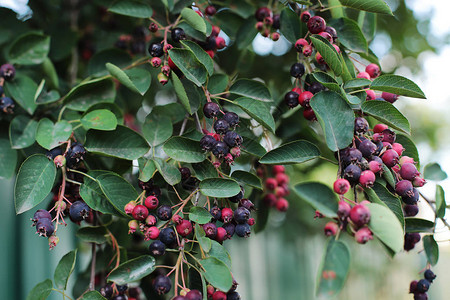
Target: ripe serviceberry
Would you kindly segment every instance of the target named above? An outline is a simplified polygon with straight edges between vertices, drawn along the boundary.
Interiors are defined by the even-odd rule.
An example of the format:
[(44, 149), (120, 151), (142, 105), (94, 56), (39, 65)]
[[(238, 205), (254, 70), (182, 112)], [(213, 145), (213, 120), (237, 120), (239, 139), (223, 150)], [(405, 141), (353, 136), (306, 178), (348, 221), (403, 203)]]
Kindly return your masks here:
[(272, 14), (271, 10), (269, 8), (265, 7), (261, 7), (257, 9), (255, 13), (255, 18), (259, 21), (263, 21), (266, 17), (270, 17)]
[(225, 157), (229, 152), (229, 148), (225, 142), (218, 141), (220, 142), (216, 142), (212, 149), (212, 151), (213, 155), (220, 159)]
[[(337, 32), (335, 28), (328, 26), (327, 25), (324, 31), (328, 33), (332, 36), (334, 42), (338, 38), (337, 36)], [(335, 46), (334, 44), (333, 46)]]
[(226, 239), (227, 235), (227, 231), (222, 227), (218, 227), (217, 230), (216, 238), (214, 239), (220, 243), (224, 241)]
[(185, 298), (187, 300), (202, 300), (203, 298), (202, 293), (200, 291), (193, 289), (186, 293)]
[(222, 215), (221, 209), (217, 206), (215, 206), (210, 209), (210, 214), (211, 214), (213, 219), (216, 220), (220, 220)]
[(192, 223), (188, 220), (182, 220), (182, 222), (176, 226), (176, 230), (178, 234), (184, 237), (189, 235), (192, 231), (193, 230)]
[(371, 231), (368, 227), (362, 227), (364, 228), (360, 228), (355, 234), (355, 238), (358, 243), (363, 244), (364, 244), (370, 240), (373, 240), (373, 235)]
[(381, 132), (383, 135), (383, 142), (387, 142), (391, 144), (393, 144), (395, 142), (396, 136), (395, 132), (389, 129), (386, 129)]
[(361, 175), (361, 168), (353, 164), (349, 164), (344, 170), (344, 171), (343, 175), (344, 179), (348, 180), (351, 184), (355, 184), (359, 182), (360, 175)]
[(217, 228), (215, 224), (213, 223), (207, 223), (203, 225), (203, 230), (205, 231), (206, 237), (210, 238), (211, 239), (215, 239), (217, 234)]
[(412, 192), (406, 196), (402, 196), (402, 201), (407, 204), (413, 205), (417, 203), (419, 199), (419, 193), (417, 189), (415, 188), (414, 187)]
[(338, 209), (337, 214), (340, 219), (344, 219), (348, 217), (352, 208), (351, 208), (350, 204), (343, 200), (340, 200), (338, 204)]
[(228, 200), (234, 203), (238, 203), (243, 197), (245, 192), (244, 188), (241, 185), (240, 188), (241, 189), (239, 193), (234, 196), (228, 198)]
[(414, 194), (412, 183), (408, 180), (401, 180), (396, 184), (395, 189), (396, 193), (401, 196), (404, 197), (410, 196)]
[(213, 136), (209, 135), (205, 135), (201, 138), (200, 143), (200, 145), (203, 150), (206, 151), (211, 151), (217, 142), (215, 138)]
[(216, 117), (219, 112), (220, 112), (220, 108), (218, 104), (214, 102), (208, 102), (204, 105), (203, 110), (203, 112), (205, 116), (205, 117), (210, 118)]
[(185, 31), (181, 28), (177, 27), (172, 29), (171, 36), (172, 40), (176, 41), (174, 42), (180, 42), (178, 41), (186, 39)]
[(163, 49), (163, 45), (160, 43), (153, 43), (149, 45), (148, 51), (152, 57), (161, 57), (164, 53)]
[(410, 163), (405, 163), (402, 165), (399, 173), (402, 178), (406, 180), (413, 181), (416, 177), (420, 175), (420, 174), (414, 164)]
[(408, 251), (412, 250), (415, 246), (415, 244), (419, 242), (421, 239), (421, 237), (419, 233), (405, 233), (404, 240), (404, 250)]
[(42, 218), (38, 220), (36, 224), (36, 233), (40, 235), (38, 236), (50, 237), (54, 232), (54, 227), (51, 220), (52, 219)]
[(377, 149), (377, 145), (368, 139), (364, 139), (358, 146), (358, 149), (361, 153), (363, 157), (367, 158), (371, 158), (374, 153), (375, 153)]
[(370, 210), (365, 205), (361, 204), (356, 204), (351, 210), (349, 216), (351, 220), (356, 226), (361, 227), (369, 223), (370, 219)]
[(236, 113), (232, 112), (226, 112), (223, 117), (224, 120), (228, 123), (230, 127), (235, 127), (239, 122), (239, 117)]
[(280, 14), (275, 14), (273, 17), (273, 21), (272, 28), (276, 29), (280, 29)]
[(290, 71), (290, 75), (295, 78), (299, 78), (303, 76), (305, 72), (305, 68), (303, 64), (301, 63), (295, 63), (291, 66)]
[(43, 219), (47, 219), (51, 220), (52, 218), (51, 214), (46, 210), (42, 209), (38, 209), (34, 214), (33, 218), (30, 220), (32, 220), (34, 224), (32, 225), (35, 225), (39, 220)]
[(158, 294), (161, 295), (168, 293), (171, 289), (172, 285), (171, 280), (166, 276), (162, 275), (158, 275), (154, 280), (153, 283), (153, 287)]
[(298, 98), (298, 102), (301, 106), (306, 108), (310, 108), (310, 101), (313, 96), (314, 96), (313, 93), (309, 92), (310, 91), (306, 91), (299, 94)]
[(221, 119), (215, 121), (213, 126), (216, 133), (221, 134), (227, 133), (225, 132), (228, 131), (229, 127), (230, 127), (229, 123), (225, 120)]
[(425, 279), (422, 279), (418, 281), (416, 289), (419, 293), (424, 293), (428, 291), (429, 289), (430, 283), (429, 281)]
[(410, 282), (409, 293), (416, 293), (417, 291), (417, 285), (418, 281), (416, 280), (414, 280)]
[(309, 91), (314, 94), (318, 93), (319, 92), (324, 90), (325, 88), (322, 84), (318, 82), (316, 82), (312, 83), (308, 88), (308, 92)]
[(205, 10), (205, 14), (209, 16), (211, 16), (215, 15), (217, 11), (216, 8), (212, 5), (210, 5), (206, 7)]
[(231, 239), (235, 232), (235, 227), (236, 225), (232, 223), (226, 223), (221, 227), (225, 229), (227, 234), (226, 235), (226, 239)]
[(168, 227), (161, 229), (159, 236), (160, 241), (164, 243), (167, 247), (171, 247), (176, 241), (176, 234), (173, 228)]
[(354, 129), (355, 133), (361, 135), (365, 134), (368, 130), (369, 129), (369, 125), (366, 119), (361, 117), (357, 117), (356, 119), (355, 117), (355, 122)]
[(359, 179), (359, 183), (365, 188), (371, 188), (373, 185), (376, 179), (375, 175), (372, 171), (368, 170), (366, 170), (362, 172), (360, 177)]
[(7, 82), (8, 81), (12, 80), (15, 76), (15, 67), (12, 65), (7, 63), (0, 66), (0, 76), (4, 78)]
[(338, 224), (332, 221), (331, 221), (327, 223), (324, 228), (324, 232), (326, 236), (335, 236), (339, 228)]
[(414, 294), (414, 300), (428, 300), (428, 295), (425, 293), (420, 293), (418, 292)]
[(232, 221), (233, 217), (233, 210), (229, 208), (223, 208), (221, 211), (221, 218), (224, 223), (228, 223)]
[(307, 25), (308, 30), (313, 34), (317, 34), (325, 30), (326, 26), (326, 22), (325, 21), (322, 17), (318, 16), (313, 16), (315, 17), (312, 17), (308, 20)]
[(191, 176), (191, 172), (189, 168), (185, 167), (183, 167), (179, 168), (179, 169), (181, 176), (181, 178), (183, 181), (189, 179)]
[(81, 201), (76, 201), (70, 206), (69, 213), (70, 217), (73, 221), (78, 222), (79, 222), (87, 218), (89, 215), (90, 208), (87, 204)]
[(165, 251), (166, 247), (164, 243), (159, 240), (154, 240), (149, 246), (149, 250), (151, 255), (155, 257), (161, 256), (165, 254)]
[(247, 208), (243, 207), (239, 207), (235, 210), (234, 215), (234, 219), (238, 224), (242, 224), (247, 223), (247, 222), (250, 217), (250, 212)]
[(303, 116), (306, 120), (310, 121), (314, 121), (318, 119), (317, 118), (312, 108), (305, 108), (303, 111)]
[(391, 149), (390, 149), (385, 151), (381, 158), (382, 158), (383, 163), (387, 165), (386, 166), (391, 168), (395, 166), (398, 162), (399, 157), (397, 152), (395, 150)]
[(336, 180), (333, 185), (334, 190), (337, 194), (342, 195), (348, 192), (350, 188), (350, 184), (348, 180), (346, 179), (341, 178)]
[(427, 269), (424, 273), (424, 278), (430, 282), (431, 284), (433, 281), (437, 276), (429, 269)]
[(284, 198), (279, 198), (276, 203), (275, 206), (278, 211), (282, 212), (286, 212), (288, 210), (289, 206), (289, 202)]
[(243, 141), (242, 137), (234, 131), (229, 131), (227, 132), (226, 132), (223, 138), (223, 141), (231, 148), (241, 145)]
[(393, 103), (398, 99), (398, 95), (386, 92), (383, 92), (381, 96), (382, 98), (388, 102)]
[(239, 294), (236, 292), (235, 291), (227, 293), (227, 300), (241, 300), (241, 298)]
[(376, 64), (372, 63), (368, 65), (367, 65), (365, 69), (365, 71), (371, 76), (369, 77), (373, 79), (377, 77), (381, 74), (381, 72), (380, 67)]
[(295, 92), (291, 91), (287, 93), (286, 92), (284, 99), (284, 100), (286, 104), (289, 108), (293, 108), (297, 106), (299, 103), (299, 94)]
[(300, 15), (300, 20), (305, 23), (307, 23), (311, 17), (311, 14), (307, 11), (303, 11)]
[(404, 213), (406, 217), (412, 217), (417, 215), (419, 211), (419, 209), (417, 205), (410, 205), (408, 204), (403, 207)]
[(154, 209), (158, 207), (159, 202), (157, 197), (153, 196), (148, 196), (145, 200), (144, 202), (145, 206), (149, 209)]
[(172, 209), (170, 206), (166, 205), (161, 205), (157, 210), (157, 216), (160, 220), (165, 221), (167, 221), (171, 219), (172, 217)]
[(251, 232), (250, 226), (246, 223), (244, 224), (240, 224), (236, 225), (235, 230), (236, 234), (240, 237), (244, 237), (246, 238), (250, 236)]
[(104, 297), (108, 299), (111, 298), (114, 292), (114, 290), (111, 284), (108, 284), (106, 285), (100, 289), (100, 294)]
[(220, 291), (216, 291), (212, 296), (212, 300), (227, 300), (227, 296), (224, 292)]

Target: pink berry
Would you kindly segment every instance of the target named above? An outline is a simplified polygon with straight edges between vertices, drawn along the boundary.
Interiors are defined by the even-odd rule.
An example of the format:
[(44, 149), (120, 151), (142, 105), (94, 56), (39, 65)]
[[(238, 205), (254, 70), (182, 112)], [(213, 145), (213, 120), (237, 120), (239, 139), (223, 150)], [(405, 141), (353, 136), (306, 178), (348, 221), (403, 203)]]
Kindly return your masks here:
[(221, 243), (226, 239), (227, 235), (227, 231), (222, 227), (218, 227), (217, 229), (216, 240), (217, 242)]
[(373, 129), (374, 133), (381, 133), (386, 129), (388, 129), (388, 126), (384, 124), (376, 124)]
[(374, 100), (376, 99), (376, 95), (374, 91), (372, 90), (368, 90), (364, 91), (366, 92), (366, 100)]
[(221, 37), (217, 37), (216, 40), (216, 45), (217, 49), (222, 49), (226, 47), (226, 43), (224, 39)]
[(380, 142), (382, 141), (384, 137), (383, 134), (379, 133), (374, 133), (372, 137), (373, 142)]
[(289, 181), (289, 176), (287, 174), (283, 173), (277, 173), (275, 177), (277, 182), (279, 186), (281, 186), (288, 183)]
[(255, 219), (253, 218), (249, 218), (247, 222), (248, 225), (253, 226), (255, 223)]
[(192, 223), (188, 220), (183, 219), (176, 227), (176, 230), (178, 234), (184, 237), (188, 235), (193, 231)]
[(377, 77), (379, 76), (381, 72), (380, 68), (377, 64), (371, 63), (365, 69), (365, 71), (369, 74), (372, 79)]
[(348, 180), (343, 178), (336, 180), (333, 185), (334, 190), (337, 194), (342, 195), (348, 192), (350, 188), (350, 184)]
[(146, 232), (145, 237), (147, 240), (152, 239), (150, 240), (154, 240), (158, 239), (160, 232), (160, 230), (155, 226), (151, 226), (153, 227), (148, 228)]
[(388, 102), (393, 103), (398, 99), (398, 95), (386, 92), (383, 92), (381, 96), (382, 98)]
[(152, 66), (156, 68), (160, 67), (162, 62), (161, 58), (157, 57), (153, 57), (150, 62)]
[(316, 52), (315, 58), (318, 64), (326, 64), (326, 63), (322, 56), (319, 52)]
[(332, 221), (331, 221), (327, 223), (324, 228), (324, 232), (326, 236), (335, 236), (338, 230), (338, 224)]
[(308, 20), (307, 25), (308, 30), (313, 34), (317, 34), (325, 30), (326, 26), (326, 22), (325, 21), (322, 17), (318, 16), (313, 16), (315, 17), (312, 17)]
[(212, 296), (212, 300), (225, 300), (227, 299), (227, 295), (224, 292), (220, 291), (216, 291)]
[(412, 158), (408, 156), (402, 156), (399, 161), (399, 162), (401, 166), (406, 163), (410, 163), (413, 164), (415, 163), (413, 158)]
[(272, 169), (273, 174), (285, 173), (285, 167), (282, 165), (274, 165)]
[(413, 186), (410, 180), (402, 180), (398, 182), (395, 187), (395, 190), (397, 194), (403, 197), (413, 197), (414, 195)]
[(179, 215), (177, 214), (172, 217), (172, 221), (177, 225), (181, 224), (183, 220), (183, 218)]
[(143, 205), (136, 205), (132, 212), (132, 214), (133, 218), (139, 221), (142, 221), (146, 219), (149, 213), (147, 208)]
[(311, 14), (307, 11), (303, 11), (300, 15), (300, 20), (305, 23), (307, 23), (311, 17)]
[(271, 35), (271, 39), (274, 41), (278, 41), (280, 37), (280, 34), (277, 32), (273, 32)]
[(335, 44), (333, 44), (333, 46), (338, 53), (341, 53), (341, 51), (339, 47), (340, 46), (338, 46)]
[(128, 233), (131, 234), (136, 232), (136, 231), (139, 227), (139, 225), (137, 221), (136, 220), (132, 220), (128, 222), (128, 226), (129, 230)]
[(130, 202), (126, 204), (124, 209), (126, 214), (132, 214), (133, 210), (136, 206), (136, 202), (134, 201), (130, 201)]
[(284, 198), (279, 198), (277, 202), (276, 203), (276, 209), (279, 211), (283, 212), (287, 211), (287, 210), (289, 206), (289, 205), (288, 201)]
[(393, 143), (392, 146), (393, 149), (397, 152), (399, 156), (401, 156), (404, 150), (405, 150), (401, 144), (397, 143)]
[(398, 162), (399, 157), (398, 153), (394, 150), (392, 149), (388, 149), (390, 150), (385, 151), (381, 158), (382, 158), (384, 164), (386, 164), (386, 166), (391, 168), (397, 164)]
[(366, 170), (362, 172), (359, 179), (359, 182), (363, 187), (368, 188), (372, 187), (376, 179), (374, 172), (373, 172), (369, 170)]
[(308, 91), (306, 91), (299, 94), (299, 104), (303, 107), (308, 108), (310, 107), (310, 103), (309, 105), (311, 99), (314, 95), (310, 92)]
[(274, 190), (275, 188), (278, 184), (276, 179), (274, 178), (267, 178), (265, 184), (266, 188), (270, 190)]
[(229, 208), (223, 208), (221, 212), (221, 216), (222, 220), (224, 223), (228, 223), (232, 221), (233, 217), (233, 210)]
[(333, 42), (333, 37), (327, 32), (323, 31), (318, 34), (327, 40), (331, 43)]
[(422, 187), (426, 182), (426, 180), (422, 178), (417, 176), (418, 177), (415, 177), (413, 181), (413, 185), (416, 187)]
[(340, 200), (338, 204), (338, 208), (337, 215), (340, 217), (338, 218), (344, 219), (348, 217), (350, 213), (351, 209), (351, 208), (350, 204), (343, 200)]
[(144, 205), (149, 209), (156, 209), (158, 207), (159, 201), (157, 197), (153, 196), (148, 196), (145, 200)]
[(366, 72), (361, 72), (357, 74), (357, 78), (362, 78), (371, 80), (370, 79), (370, 75)]
[(374, 173), (378, 173), (383, 170), (382, 165), (380, 162), (373, 160), (369, 162), (369, 169)]
[(364, 228), (360, 228), (355, 234), (355, 238), (358, 243), (363, 244), (367, 243), (369, 240), (373, 240), (373, 235), (369, 228), (367, 227), (362, 227)]
[(365, 205), (361, 204), (356, 204), (351, 210), (349, 215), (351, 220), (356, 226), (361, 227), (369, 223), (370, 219), (370, 210)]
[(277, 198), (286, 196), (287, 193), (286, 192), (285, 188), (284, 188), (280, 186), (279, 186), (275, 188), (275, 194)]
[(305, 57), (307, 57), (311, 56), (311, 55), (313, 51), (313, 49), (311, 45), (306, 45), (305, 47), (304, 45), (302, 52)]
[(307, 39), (300, 38), (302, 39), (298, 39), (295, 44), (295, 49), (296, 47), (297, 52), (302, 52), (304, 47), (309, 45), (309, 43), (305, 40)]
[(404, 163), (401, 167), (400, 171), (399, 173), (402, 178), (406, 180), (413, 181), (416, 177), (420, 175), (419, 171), (417, 169), (414, 164), (408, 163)]

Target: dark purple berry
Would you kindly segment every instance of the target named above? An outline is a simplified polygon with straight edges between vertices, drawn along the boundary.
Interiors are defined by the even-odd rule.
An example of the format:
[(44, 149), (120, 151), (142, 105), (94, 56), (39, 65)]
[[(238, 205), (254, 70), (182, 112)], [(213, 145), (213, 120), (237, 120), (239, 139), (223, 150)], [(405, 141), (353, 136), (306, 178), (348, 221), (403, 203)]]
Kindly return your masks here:
[(238, 224), (242, 224), (247, 223), (247, 222), (250, 217), (250, 211), (244, 207), (238, 207), (234, 212), (234, 219)]
[(241, 185), (240, 189), (241, 188), (240, 192), (234, 196), (228, 198), (228, 200), (234, 203), (238, 203), (243, 197), (245, 192), (244, 188)]
[(303, 76), (305, 72), (305, 68), (303, 64), (301, 63), (295, 63), (291, 66), (290, 70), (290, 74), (292, 77), (299, 78)]
[(404, 240), (404, 250), (408, 251), (412, 250), (415, 246), (415, 244), (419, 242), (421, 238), (420, 234), (418, 233), (405, 233)]
[(191, 172), (189, 168), (185, 167), (183, 167), (179, 168), (179, 169), (181, 176), (181, 177), (183, 181), (189, 179), (191, 176)]
[(231, 223), (226, 223), (221, 227), (225, 229), (227, 233), (226, 237), (227, 239), (231, 239), (235, 232), (235, 224)]
[(218, 104), (214, 102), (208, 102), (204, 105), (203, 110), (203, 112), (205, 116), (205, 117), (210, 118), (216, 117), (219, 112), (220, 112), (220, 108)]
[(205, 14), (209, 16), (211, 16), (215, 15), (217, 11), (216, 8), (212, 5), (210, 5), (206, 7), (205, 10)]
[(164, 228), (160, 231), (159, 238), (161, 242), (162, 242), (168, 247), (172, 246), (176, 241), (176, 234), (173, 228), (167, 227), (168, 228)]
[(117, 295), (110, 299), (113, 300), (128, 300), (128, 297), (125, 295), (120, 294), (118, 295)]
[(62, 149), (59, 147), (58, 147), (51, 149), (46, 152), (46, 156), (51, 160), (54, 160), (55, 157), (59, 155), (62, 155), (63, 153)]
[(411, 205), (413, 205), (417, 203), (419, 199), (419, 193), (417, 189), (415, 188), (413, 188), (413, 193), (402, 197), (402, 201), (406, 204)]
[(54, 230), (54, 227), (52, 223), (51, 219), (43, 218), (44, 219), (40, 219), (36, 224), (36, 233), (40, 235), (40, 236), (49, 237), (53, 234)]
[(280, 29), (280, 14), (275, 14), (273, 17), (273, 22), (272, 27), (275, 29)]
[(166, 276), (162, 275), (158, 275), (154, 280), (153, 283), (153, 287), (158, 294), (160, 295), (168, 293), (171, 289), (172, 285), (171, 280)]
[(239, 206), (242, 207), (240, 206), (244, 207), (249, 210), (253, 210), (255, 206), (253, 202), (251, 200), (247, 199), (241, 199), (239, 202)]
[(417, 215), (419, 211), (419, 209), (417, 205), (408, 204), (406, 205), (405, 205), (403, 209), (404, 209), (404, 213), (406, 217), (412, 217)]
[(148, 50), (151, 56), (154, 57), (161, 57), (164, 53), (163, 49), (163, 45), (160, 43), (153, 43), (149, 46)]
[(424, 293), (428, 291), (430, 284), (430, 282), (429, 281), (425, 279), (420, 279), (417, 284), (417, 288), (416, 288), (419, 293)]
[(235, 230), (236, 234), (240, 237), (244, 237), (246, 238), (250, 236), (251, 232), (250, 226), (246, 223), (244, 224), (240, 224), (236, 225)]
[(87, 204), (81, 201), (75, 201), (70, 207), (69, 211), (70, 217), (73, 221), (78, 222), (79, 222), (87, 218), (89, 215), (90, 208)]
[(415, 293), (414, 296), (414, 300), (428, 300), (428, 295), (425, 293)]
[(388, 143), (392, 144), (395, 142), (396, 136), (395, 132), (389, 129), (386, 129), (382, 131), (383, 139), (382, 141), (384, 142), (388, 142)]
[(235, 147), (239, 147), (242, 143), (243, 141), (242, 137), (234, 131), (229, 131), (227, 132), (226, 132), (223, 138), (223, 141), (231, 148)]
[(15, 68), (13, 65), (9, 64), (2, 64), (0, 68), (0, 76), (4, 78), (7, 81), (9, 81), (13, 79), (15, 75)]
[(396, 184), (395, 189), (396, 193), (402, 197), (414, 196), (413, 186), (411, 182), (407, 180), (401, 180)]
[(211, 208), (210, 213), (211, 214), (213, 219), (216, 220), (220, 220), (221, 216), (221, 209), (219, 207), (215, 206)]
[(100, 289), (100, 292), (102, 296), (108, 299), (112, 297), (114, 291), (112, 285), (110, 284), (108, 284), (106, 285)]
[(358, 149), (361, 153), (363, 157), (367, 158), (371, 158), (374, 153), (375, 153), (377, 149), (377, 145), (368, 139), (366, 139), (360, 143), (358, 147)]
[(149, 250), (151, 255), (155, 257), (161, 256), (165, 254), (165, 251), (166, 247), (164, 243), (159, 240), (154, 240), (149, 246)]
[(171, 37), (173, 41), (178, 42), (181, 40), (187, 39), (186, 38), (186, 36), (184, 30), (181, 28), (178, 27), (173, 29), (172, 28)]
[(211, 151), (217, 142), (215, 138), (213, 136), (209, 135), (205, 135), (201, 138), (200, 143), (200, 145), (204, 151)]
[(366, 119), (361, 117), (357, 117), (356, 119), (355, 117), (355, 126), (354, 130), (356, 134), (360, 134), (361, 135), (365, 134), (368, 130), (369, 129), (369, 125)]
[(326, 26), (326, 22), (325, 21), (322, 17), (318, 16), (314, 16), (309, 19), (307, 23), (308, 30), (313, 34), (317, 34), (325, 30)]
[(333, 41), (337, 41), (335, 40), (339, 37), (337, 37), (337, 30), (336, 32), (335, 28), (328, 26), (326, 26), (324, 31), (330, 34), (333, 39)]
[(236, 113), (232, 112), (228, 112), (224, 114), (223, 119), (228, 122), (229, 126), (231, 127), (235, 127), (239, 122), (239, 117)]
[(47, 219), (51, 220), (52, 218), (51, 214), (46, 210), (42, 209), (40, 209), (35, 212), (35, 213), (32, 220), (35, 222), (37, 222), (42, 219)]
[(325, 88), (322, 84), (318, 82), (316, 82), (312, 83), (308, 88), (308, 91), (312, 93), (313, 94), (315, 94), (325, 89)]
[(293, 91), (289, 91), (291, 92), (286, 93), (284, 99), (286, 104), (289, 108), (293, 108), (297, 106), (299, 103), (299, 94)]
[(128, 285), (126, 284), (122, 285), (116, 285), (116, 287), (118, 291), (119, 294), (123, 294), (127, 291), (128, 287)]
[(239, 294), (236, 292), (235, 291), (227, 293), (227, 300), (240, 300), (241, 298)]
[(348, 180), (351, 184), (356, 184), (360, 181), (359, 180), (361, 173), (361, 168), (353, 164), (351, 164), (345, 168), (344, 171), (343, 177)]
[(215, 224), (213, 223), (207, 223), (203, 225), (203, 228), (207, 237), (211, 239), (215, 239), (217, 234), (217, 228)]
[(269, 8), (265, 7), (261, 7), (257, 9), (255, 13), (255, 18), (259, 21), (263, 21), (266, 17), (270, 17), (272, 14), (271, 10)]
[(227, 121), (223, 119), (219, 119), (218, 121), (217, 119), (213, 126), (216, 133), (223, 134), (227, 132), (230, 126), (228, 122)]
[(11, 98), (7, 97), (4, 97), (0, 98), (0, 110), (7, 114), (12, 114), (14, 109), (15, 105), (14, 101)]
[(213, 155), (220, 159), (226, 156), (229, 152), (229, 148), (226, 143), (222, 142), (219, 141), (218, 143), (217, 141), (212, 149), (212, 153), (215, 154)]
[(172, 209), (170, 206), (166, 205), (161, 205), (157, 210), (157, 216), (160, 220), (165, 221), (167, 221), (171, 219), (172, 217)]
[(427, 269), (424, 273), (424, 278), (430, 282), (430, 283), (434, 281), (433, 280), (437, 277), (430, 269)]

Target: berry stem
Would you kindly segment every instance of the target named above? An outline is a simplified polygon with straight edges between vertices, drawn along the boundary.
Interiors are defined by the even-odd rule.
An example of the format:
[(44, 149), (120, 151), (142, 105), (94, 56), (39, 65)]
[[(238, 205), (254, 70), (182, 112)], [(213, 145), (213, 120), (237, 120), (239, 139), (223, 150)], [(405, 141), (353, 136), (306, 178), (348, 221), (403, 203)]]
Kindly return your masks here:
[[(91, 249), (92, 257), (90, 274), (90, 278), (89, 291), (91, 291), (95, 290), (95, 279), (96, 259), (96, 243), (91, 243)], [(97, 224), (97, 217), (95, 212), (93, 212), (93, 226), (96, 226)]]
[(66, 299), (72, 300), (72, 298), (70, 297), (62, 291), (54, 288), (52, 288), (52, 291), (54, 291), (59, 293), (63, 295), (63, 299), (68, 298)]

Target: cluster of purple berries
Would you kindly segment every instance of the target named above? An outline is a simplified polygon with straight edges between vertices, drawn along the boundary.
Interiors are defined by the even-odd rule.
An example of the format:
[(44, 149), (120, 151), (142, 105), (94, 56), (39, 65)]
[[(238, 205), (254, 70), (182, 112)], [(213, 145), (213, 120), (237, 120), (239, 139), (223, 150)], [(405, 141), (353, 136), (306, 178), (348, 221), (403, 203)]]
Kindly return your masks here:
[(410, 289), (409, 293), (412, 293), (414, 296), (414, 300), (427, 300), (428, 296), (426, 292), (428, 291), (431, 284), (436, 277), (436, 275), (429, 269), (427, 269), (424, 273), (424, 279), (422, 279), (418, 281), (415, 280), (410, 283)]
[(15, 102), (9, 97), (5, 97), (4, 90), (3, 86), (5, 81), (11, 81), (15, 76), (16, 71), (15, 70), (14, 66), (8, 63), (0, 66), (0, 78), (1, 76), (0, 83), (0, 111), (1, 111), (6, 114), (12, 114), (15, 106)]
[(273, 41), (277, 41), (280, 37), (280, 33), (276, 31), (280, 29), (280, 14), (275, 14), (267, 7), (261, 7), (256, 10), (255, 15), (257, 22), (255, 28), (260, 32), (263, 37), (270, 37)]

